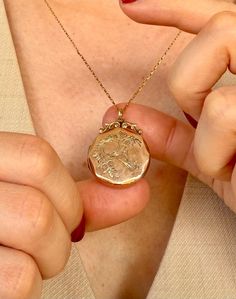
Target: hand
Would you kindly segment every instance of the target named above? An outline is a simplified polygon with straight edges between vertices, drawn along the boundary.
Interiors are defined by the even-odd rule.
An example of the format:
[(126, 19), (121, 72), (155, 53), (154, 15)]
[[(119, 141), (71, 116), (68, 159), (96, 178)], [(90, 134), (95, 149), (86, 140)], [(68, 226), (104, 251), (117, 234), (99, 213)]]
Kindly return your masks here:
[[(236, 212), (236, 103), (236, 86), (221, 87), (212, 91), (212, 88), (228, 68), (232, 73), (236, 74), (236, 5), (225, 1), (206, 1), (139, 0), (135, 2), (121, 5), (124, 12), (135, 20), (155, 24), (175, 25), (187, 31), (198, 33), (191, 43), (187, 46), (179, 57), (171, 70), (169, 78), (169, 87), (181, 108), (199, 122), (196, 130), (182, 122), (158, 111), (139, 105), (134, 105), (126, 112), (126, 118), (135, 122), (143, 129), (145, 138), (150, 148), (153, 157), (173, 164), (187, 171), (211, 187), (225, 202), (232, 210)], [(232, 10), (225, 12), (221, 12), (212, 16), (212, 14), (222, 9)], [(113, 113), (113, 109), (105, 116), (109, 118)]]
[(71, 243), (70, 233), (78, 226), (84, 211), (88, 231), (95, 230), (121, 222), (135, 215), (143, 209), (149, 199), (149, 190), (146, 181), (142, 180), (138, 183), (125, 189), (116, 189), (105, 186), (94, 180), (75, 182), (64, 167), (57, 154), (48, 143), (34, 136), (10, 133), (0, 133), (0, 244), (0, 298), (9, 299), (35, 299), (40, 298), (42, 279), (53, 277), (63, 269), (70, 255)]
[(120, 0), (120, 5), (122, 10), (131, 18), (137, 22), (149, 24), (160, 25), (173, 26), (185, 31), (193, 33), (198, 33), (205, 25), (211, 17), (217, 13), (221, 12), (226, 11), (236, 12), (235, 0), (165, 0), (137, 0), (134, 2), (125, 4)]

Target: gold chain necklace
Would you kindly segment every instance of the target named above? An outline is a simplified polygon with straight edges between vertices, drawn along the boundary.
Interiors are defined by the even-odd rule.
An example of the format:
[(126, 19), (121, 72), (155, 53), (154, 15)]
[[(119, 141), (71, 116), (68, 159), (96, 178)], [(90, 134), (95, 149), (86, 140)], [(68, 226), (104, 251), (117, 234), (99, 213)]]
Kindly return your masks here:
[(95, 72), (84, 56), (80, 51), (51, 6), (47, 0), (43, 0), (51, 13), (79, 56), (111, 102), (116, 108), (118, 112), (118, 116), (117, 120), (111, 123), (107, 124), (99, 130), (99, 134), (89, 148), (88, 155), (88, 165), (90, 170), (100, 181), (115, 185), (124, 185), (134, 183), (144, 176), (150, 164), (150, 151), (142, 136), (142, 130), (138, 128), (136, 124), (125, 121), (123, 117), (124, 113), (130, 104), (144, 88), (147, 83), (161, 64), (168, 53), (173, 46), (180, 35), (182, 31), (179, 31), (161, 57), (160, 57), (151, 70), (144, 78), (130, 98), (122, 109), (120, 109)]

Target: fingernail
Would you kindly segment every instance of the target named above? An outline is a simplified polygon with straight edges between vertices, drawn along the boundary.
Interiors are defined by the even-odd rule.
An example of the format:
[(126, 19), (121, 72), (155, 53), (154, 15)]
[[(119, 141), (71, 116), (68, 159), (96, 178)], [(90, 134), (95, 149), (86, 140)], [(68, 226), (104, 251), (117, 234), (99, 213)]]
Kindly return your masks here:
[(122, 1), (124, 4), (129, 3), (131, 3), (136, 1), (138, 0), (122, 0)]
[(85, 218), (84, 213), (81, 220), (81, 221), (78, 227), (72, 232), (71, 237), (71, 241), (75, 243), (81, 241), (83, 238), (85, 234)]
[(192, 127), (196, 128), (198, 124), (198, 122), (188, 114), (183, 111), (184, 114), (186, 118), (192, 126)]

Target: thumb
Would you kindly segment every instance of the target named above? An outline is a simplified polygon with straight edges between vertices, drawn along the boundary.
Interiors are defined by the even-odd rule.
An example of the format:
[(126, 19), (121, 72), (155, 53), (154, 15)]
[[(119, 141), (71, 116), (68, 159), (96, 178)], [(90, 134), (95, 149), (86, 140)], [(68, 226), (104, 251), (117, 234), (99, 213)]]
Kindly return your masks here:
[(149, 24), (159, 25), (172, 26), (191, 33), (198, 33), (201, 29), (213, 15), (222, 11), (231, 11), (236, 12), (236, 6), (233, 0), (163, 0), (120, 0), (120, 6), (124, 13), (132, 19), (137, 22)]
[[(197, 177), (201, 176), (201, 180), (206, 183), (209, 183), (209, 177), (201, 174), (194, 157), (193, 148), (193, 142), (195, 133), (195, 129), (181, 121), (158, 110), (138, 104), (130, 104), (129, 109), (127, 109), (124, 116), (125, 120), (132, 123), (136, 123), (139, 128), (143, 131), (143, 136), (149, 148), (153, 158), (172, 164), (189, 172), (194, 176)], [(104, 117), (104, 122), (110, 122), (117, 117), (117, 110), (112, 106), (106, 113)], [(119, 108), (123, 106), (123, 104), (119, 104)]]
[(149, 194), (149, 187), (148, 183), (144, 178), (134, 184), (124, 188), (115, 188), (111, 186), (99, 183), (97, 180), (91, 179), (89, 180), (77, 182), (77, 184), (80, 196), (83, 201), (84, 211), (86, 222), (86, 231), (92, 231), (97, 230), (115, 225), (128, 220), (136, 216), (144, 209), (148, 202), (150, 197)]

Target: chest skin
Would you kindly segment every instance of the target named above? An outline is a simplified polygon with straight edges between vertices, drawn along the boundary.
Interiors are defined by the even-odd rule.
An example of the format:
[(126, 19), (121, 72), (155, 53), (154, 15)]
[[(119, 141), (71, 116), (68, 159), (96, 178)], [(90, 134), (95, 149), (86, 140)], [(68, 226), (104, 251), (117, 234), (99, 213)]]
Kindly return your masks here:
[[(111, 104), (73, 49), (42, 1), (19, 0), (15, 1), (5, 0), (6, 7), (28, 102), (37, 134), (51, 143), (72, 175), (76, 180), (87, 179), (90, 175), (86, 162), (88, 147), (98, 133), (104, 113)], [(108, 229), (87, 234), (85, 238), (78, 246), (82, 260), (87, 271), (89, 279), (98, 299), (122, 298), (144, 298), (147, 294), (164, 252), (174, 221), (186, 178), (187, 173), (163, 162), (153, 161), (147, 176), (151, 186), (152, 199), (146, 209), (138, 216), (131, 220)], [(99, 2), (90, 0), (70, 1), (59, 1), (50, 1), (65, 26), (106, 87), (117, 102), (127, 101), (143, 77), (165, 50), (177, 31), (171, 28), (137, 24), (130, 20), (121, 12), (117, 1), (100, 0)], [(159, 70), (138, 97), (136, 101), (182, 118), (180, 111), (167, 89), (166, 78), (170, 65), (181, 50), (191, 39), (191, 35), (183, 34)]]

